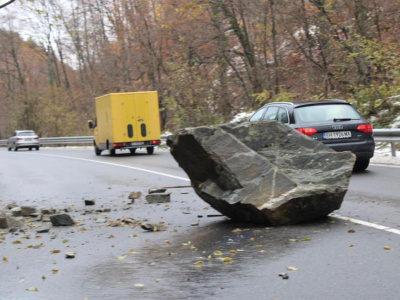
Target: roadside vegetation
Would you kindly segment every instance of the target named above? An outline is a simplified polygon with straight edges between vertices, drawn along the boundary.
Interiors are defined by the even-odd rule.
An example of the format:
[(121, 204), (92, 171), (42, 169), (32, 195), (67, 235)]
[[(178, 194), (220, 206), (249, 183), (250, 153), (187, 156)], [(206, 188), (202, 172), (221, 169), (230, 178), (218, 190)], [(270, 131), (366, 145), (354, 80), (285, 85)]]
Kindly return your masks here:
[(181, 127), (227, 122), (239, 113), (253, 110), (264, 103), (275, 101), (292, 101), (305, 99), (342, 98), (349, 100), (379, 128), (388, 127), (400, 113), (400, 54), (400, 1), (356, 0), (229, 0), (113, 0), (67, 0), (20, 0), (1, 10), (0, 21), (0, 139), (5, 139), (14, 129), (33, 129), (41, 136), (60, 136), (92, 134), (85, 121), (94, 117), (94, 97), (114, 92), (158, 90), (160, 99), (162, 129), (171, 131)]

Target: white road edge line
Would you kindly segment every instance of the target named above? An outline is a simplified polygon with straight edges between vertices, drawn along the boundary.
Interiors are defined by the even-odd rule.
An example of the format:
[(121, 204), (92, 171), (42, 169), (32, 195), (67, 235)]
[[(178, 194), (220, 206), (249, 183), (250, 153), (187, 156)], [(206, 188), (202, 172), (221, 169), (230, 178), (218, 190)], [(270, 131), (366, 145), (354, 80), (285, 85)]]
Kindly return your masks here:
[(377, 163), (370, 163), (370, 165), (382, 167), (396, 168), (400, 168), (400, 165), (389, 164)]
[(118, 164), (100, 161), (96, 160), (81, 158), (66, 156), (59, 155), (45, 154), (38, 154), (41, 155), (55, 157), (63, 158), (72, 159), (83, 161), (90, 162), (98, 163), (108, 165), (121, 167), (149, 173), (163, 176), (181, 180), (185, 181), (190, 182), (190, 179), (172, 175), (165, 173), (150, 170), (141, 168), (134, 167)]
[(356, 219), (339, 215), (335, 213), (332, 213), (328, 216), (335, 218), (361, 225), (376, 229), (400, 235), (400, 230), (398, 229), (393, 228), (377, 224), (368, 222), (361, 220)]

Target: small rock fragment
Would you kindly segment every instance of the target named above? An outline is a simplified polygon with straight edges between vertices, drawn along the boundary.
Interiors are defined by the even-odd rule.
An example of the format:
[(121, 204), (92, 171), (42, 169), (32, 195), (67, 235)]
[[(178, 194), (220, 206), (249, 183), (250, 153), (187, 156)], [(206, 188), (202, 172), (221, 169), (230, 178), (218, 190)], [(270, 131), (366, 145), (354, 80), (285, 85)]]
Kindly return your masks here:
[(164, 188), (152, 188), (154, 189), (149, 189), (148, 192), (149, 194), (158, 193), (165, 193), (166, 191), (166, 189)]
[(38, 233), (48, 233), (50, 231), (50, 227), (42, 227), (44, 228), (40, 228), (35, 232)]
[(57, 212), (57, 210), (55, 209), (42, 209), (41, 212), (43, 215), (47, 215), (56, 214)]
[(21, 206), (21, 215), (25, 217), (35, 215), (33, 216), (37, 216), (37, 212), (36, 208), (28, 206)]
[(95, 205), (95, 200), (91, 200), (85, 199), (84, 201), (86, 206), (91, 206)]
[(146, 195), (146, 201), (151, 204), (160, 203), (169, 203), (170, 201), (170, 193), (153, 193)]
[(280, 273), (279, 276), (283, 278), (281, 279), (289, 279), (289, 275), (286, 273)]
[(141, 225), (140, 225), (142, 229), (149, 231), (153, 231), (154, 232), (159, 231), (163, 231), (167, 230), (168, 227), (163, 224), (142, 223)]
[(22, 216), (22, 211), (21, 207), (15, 207), (11, 209), (12, 216), (14, 217), (18, 217)]
[(0, 228), (8, 228), (8, 224), (7, 219), (5, 215), (0, 215)]
[(70, 259), (75, 258), (75, 252), (66, 252), (65, 254), (65, 258), (66, 258)]
[(74, 225), (75, 222), (74, 221), (68, 214), (58, 214), (60, 215), (56, 215), (50, 216), (50, 219), (53, 226), (70, 226)]

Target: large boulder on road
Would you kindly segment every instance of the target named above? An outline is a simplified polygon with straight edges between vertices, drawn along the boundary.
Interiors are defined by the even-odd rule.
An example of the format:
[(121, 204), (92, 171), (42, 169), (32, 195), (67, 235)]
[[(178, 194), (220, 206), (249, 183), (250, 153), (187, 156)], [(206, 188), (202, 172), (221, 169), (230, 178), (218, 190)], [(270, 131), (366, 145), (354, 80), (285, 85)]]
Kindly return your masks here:
[(322, 144), (303, 135), (283, 124), (273, 121), (253, 123), (248, 122), (227, 124), (216, 127), (200, 127), (183, 129), (167, 138), (167, 143), (172, 155), (189, 177), (195, 192), (215, 209), (230, 218), (239, 221), (245, 221), (275, 225), (292, 224), (316, 219), (327, 215), (340, 207), (347, 190), (355, 159), (351, 152), (336, 152)]

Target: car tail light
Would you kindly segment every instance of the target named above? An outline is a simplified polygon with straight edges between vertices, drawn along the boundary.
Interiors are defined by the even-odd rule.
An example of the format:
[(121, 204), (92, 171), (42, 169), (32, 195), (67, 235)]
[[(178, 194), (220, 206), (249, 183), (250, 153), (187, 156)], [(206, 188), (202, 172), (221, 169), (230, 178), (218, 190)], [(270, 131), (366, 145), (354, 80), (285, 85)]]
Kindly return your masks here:
[(17, 140), (23, 140), (23, 138), (19, 137), (18, 136)]
[(314, 128), (296, 128), (297, 131), (307, 136), (310, 136), (317, 133), (318, 131)]
[(152, 145), (158, 145), (162, 142), (159, 140), (154, 140), (149, 143)]
[(113, 148), (119, 147), (123, 147), (124, 145), (124, 143), (113, 143)]
[(359, 125), (357, 128), (357, 130), (365, 133), (372, 133), (373, 131), (373, 126), (369, 124), (361, 124), (363, 125)]

